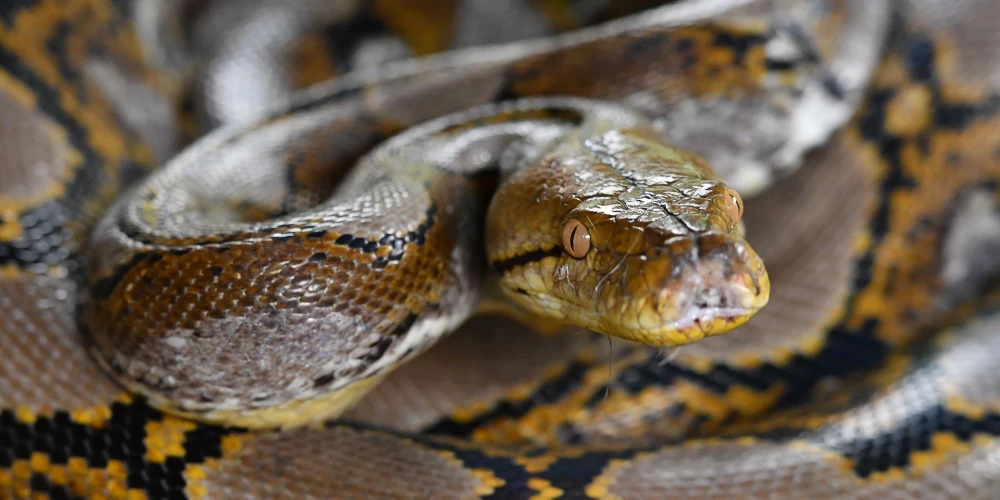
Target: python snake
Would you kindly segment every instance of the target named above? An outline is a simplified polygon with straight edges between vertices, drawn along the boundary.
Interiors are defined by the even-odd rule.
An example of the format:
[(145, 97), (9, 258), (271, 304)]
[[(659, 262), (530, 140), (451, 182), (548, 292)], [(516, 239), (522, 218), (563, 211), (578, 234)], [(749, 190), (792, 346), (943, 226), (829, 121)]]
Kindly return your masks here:
[[(557, 2), (457, 2), (351, 2), (23, 0), (0, 5), (0, 312), (0, 497), (183, 498), (632, 498), (811, 497), (992, 498), (1000, 485), (1000, 379), (992, 368), (1000, 342), (994, 287), (999, 249), (1000, 97), (996, 92), (997, 7), (987, 0), (870, 2), (702, 0), (672, 3), (632, 15), (644, 2), (585, 7)], [(697, 341), (665, 356), (663, 350), (580, 332), (539, 334), (498, 316), (476, 317), (437, 344), (433, 337), (465, 319), (480, 288), (505, 288), (514, 302), (595, 330), (662, 346)], [(502, 276), (498, 282), (463, 273), (486, 261)], [(331, 326), (349, 339), (316, 335)], [(649, 291), (667, 289), (651, 308)], [(758, 310), (770, 279), (769, 305)], [(405, 53), (434, 56), (393, 61)]]

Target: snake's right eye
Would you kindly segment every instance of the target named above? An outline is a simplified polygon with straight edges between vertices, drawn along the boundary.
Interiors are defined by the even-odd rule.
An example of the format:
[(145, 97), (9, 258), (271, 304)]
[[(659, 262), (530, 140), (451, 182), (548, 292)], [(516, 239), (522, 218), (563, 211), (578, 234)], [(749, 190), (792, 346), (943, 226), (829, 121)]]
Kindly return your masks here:
[(583, 258), (589, 250), (591, 245), (591, 238), (588, 230), (584, 224), (576, 219), (571, 219), (564, 225), (562, 237), (562, 244), (565, 251), (571, 256), (578, 259)]
[(737, 224), (741, 220), (743, 213), (743, 202), (739, 194), (734, 190), (730, 188), (727, 188), (724, 193), (727, 211), (727, 212), (731, 219), (733, 224)]

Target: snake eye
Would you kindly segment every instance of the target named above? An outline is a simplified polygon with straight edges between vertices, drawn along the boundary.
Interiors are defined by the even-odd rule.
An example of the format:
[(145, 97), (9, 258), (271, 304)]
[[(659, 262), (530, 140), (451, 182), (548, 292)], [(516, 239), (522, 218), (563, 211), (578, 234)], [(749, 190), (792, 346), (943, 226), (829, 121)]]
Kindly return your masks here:
[(730, 188), (727, 188), (724, 193), (726, 204), (727, 212), (734, 224), (738, 223), (741, 219), (743, 214), (743, 202), (739, 194), (734, 190)]
[(571, 256), (578, 259), (584, 257), (590, 249), (591, 243), (591, 238), (589, 232), (584, 224), (576, 219), (570, 219), (564, 226), (562, 236), (562, 244), (565, 251)]

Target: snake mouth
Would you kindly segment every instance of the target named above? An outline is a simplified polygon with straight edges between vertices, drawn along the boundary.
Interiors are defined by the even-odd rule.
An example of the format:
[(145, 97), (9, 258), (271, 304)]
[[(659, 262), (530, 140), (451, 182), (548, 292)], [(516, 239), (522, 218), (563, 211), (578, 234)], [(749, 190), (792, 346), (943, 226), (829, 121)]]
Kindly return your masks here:
[(700, 256), (696, 252), (663, 257), (672, 261), (670, 276), (662, 278), (648, 300), (641, 301), (636, 322), (623, 322), (624, 336), (648, 345), (667, 347), (685, 345), (728, 332), (745, 323), (767, 304), (770, 296), (770, 281), (761, 259), (744, 241), (730, 241)]
[[(662, 299), (667, 308), (659, 312), (664, 316), (678, 315), (657, 333), (663, 341), (662, 346), (674, 346), (685, 345), (708, 337), (726, 333), (744, 324), (766, 305), (769, 299), (770, 284), (766, 272), (757, 275), (743, 274), (720, 285), (707, 284), (700, 288), (695, 286), (682, 293), (683, 297)], [(671, 291), (664, 291), (663, 296), (669, 295)]]

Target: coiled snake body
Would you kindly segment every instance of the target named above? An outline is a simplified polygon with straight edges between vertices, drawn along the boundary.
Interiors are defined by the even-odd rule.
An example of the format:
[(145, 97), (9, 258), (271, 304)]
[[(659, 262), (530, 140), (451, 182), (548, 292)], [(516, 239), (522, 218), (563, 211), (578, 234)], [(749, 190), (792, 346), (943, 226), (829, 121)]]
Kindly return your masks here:
[[(831, 497), (990, 498), (1000, 485), (1000, 380), (991, 366), (1000, 343), (994, 318), (1000, 130), (993, 20), (1000, 11), (988, 1), (682, 1), (575, 31), (588, 13), (541, 1), (543, 14), (512, 1), (506, 28), (485, 3), (276, 3), (37, 0), (0, 6), (0, 346), (0, 497), (61, 497), (580, 498)], [(581, 332), (537, 334), (500, 317), (479, 317), (442, 339), (470, 315), (483, 289), (482, 312), (498, 306), (543, 331), (557, 321), (658, 347), (691, 344), (670, 356), (651, 348)], [(381, 64), (405, 44), (418, 54), (454, 47), (536, 36), (530, 22), (545, 18), (566, 34)], [(450, 26), (422, 25), (432, 12)], [(179, 152), (186, 139), (220, 126)], [(345, 76), (292, 93), (344, 70)]]

